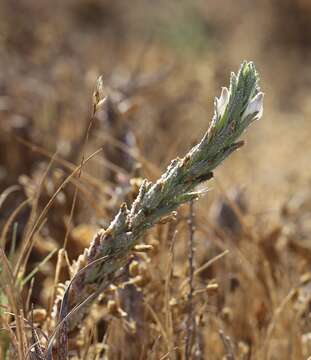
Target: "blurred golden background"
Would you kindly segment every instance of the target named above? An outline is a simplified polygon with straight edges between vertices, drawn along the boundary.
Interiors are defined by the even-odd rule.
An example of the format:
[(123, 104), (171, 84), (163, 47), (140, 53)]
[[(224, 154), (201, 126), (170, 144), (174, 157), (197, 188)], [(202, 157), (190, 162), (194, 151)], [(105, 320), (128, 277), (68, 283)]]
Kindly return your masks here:
[[(97, 76), (102, 73), (107, 84), (125, 83), (137, 70), (144, 75), (153, 74), (167, 68), (173, 69), (155, 86), (151, 86), (143, 96), (147, 99), (128, 125), (136, 136), (140, 150), (151, 161), (162, 166), (174, 155), (183, 153), (206, 129), (213, 112), (213, 98), (227, 82), (229, 71), (235, 71), (244, 59), (254, 61), (261, 75), (261, 83), (265, 96), (265, 117), (247, 135), (250, 139), (248, 146), (223, 168), (218, 172), (224, 182), (238, 183), (249, 188), (255, 186), (257, 191), (251, 191), (251, 196), (264, 197), (264, 206), (283, 195), (288, 189), (295, 191), (297, 184), (309, 186), (308, 165), (310, 150), (309, 131), (310, 103), (310, 27), (311, 7), (308, 0), (290, 1), (236, 1), (234, 5), (227, 1), (97, 1), (93, 0), (63, 1), (0, 1), (1, 125), (6, 132), (16, 128), (31, 132), (29, 140), (42, 144), (52, 152), (58, 149), (66, 155), (75, 139), (80, 137), (90, 114), (90, 98)], [(27, 148), (11, 149), (12, 141), (3, 130), (1, 140), (1, 183), (5, 186), (13, 182), (17, 175), (31, 169), (25, 159)]]
[[(104, 150), (85, 165), (81, 179), (73, 180), (73, 185), (59, 194), (37, 233), (37, 240), (30, 259), (28, 272), (52, 250), (61, 247), (68, 236), (69, 259), (74, 260), (89, 243), (92, 235), (99, 226), (107, 226), (124, 198), (131, 199), (130, 178), (146, 177), (154, 181), (174, 157), (181, 156), (203, 136), (213, 115), (213, 100), (228, 83), (231, 71), (237, 71), (242, 60), (254, 61), (260, 76), (260, 84), (265, 96), (263, 118), (255, 123), (243, 136), (247, 143), (215, 171), (215, 179), (208, 184), (210, 192), (196, 204), (197, 220), (198, 264), (202, 264), (221, 250), (237, 246), (238, 255), (233, 250), (224, 267), (219, 266), (205, 276), (224, 286), (219, 301), (214, 299), (210, 309), (236, 345), (237, 359), (304, 359), (311, 354), (311, 341), (304, 336), (311, 333), (309, 315), (301, 323), (293, 304), (276, 326), (275, 314), (287, 293), (300, 284), (300, 277), (308, 274), (311, 255), (311, 175), (310, 166), (311, 144), (311, 2), (307, 0), (195, 0), (150, 1), (144, 0), (39, 0), (0, 0), (0, 193), (4, 194), (0, 204), (0, 228), (7, 240), (2, 244), (8, 252), (15, 230), (18, 250), (33, 212), (32, 198), (36, 198), (36, 216), (40, 213), (59, 185), (81, 160), (83, 153), (87, 156), (102, 146)], [(39, 306), (45, 307), (50, 293), (46, 289), (52, 286), (56, 260), (47, 262), (38, 272), (31, 299)], [(84, 140), (92, 115), (92, 96), (98, 75), (103, 75), (105, 90), (111, 100), (107, 109), (96, 116), (86, 144)], [(221, 342), (211, 329), (221, 327), (216, 320), (204, 330), (204, 352), (201, 358), (220, 359), (224, 352)], [(183, 226), (176, 250), (176, 273), (185, 275), (184, 259), (187, 255)], [(236, 204), (244, 220), (234, 218), (234, 226), (218, 209), (228, 202)], [(227, 276), (246, 284), (241, 293), (230, 295)], [(237, 221), (242, 221), (242, 228), (257, 234), (253, 244), (243, 232), (233, 235)], [(254, 273), (254, 278), (240, 275), (243, 258)], [(266, 353), (267, 334), (271, 335), (271, 322), (276, 335)], [(71, 214), (75, 185), (79, 190), (75, 212)], [(226, 228), (229, 232), (225, 240), (217, 232), (217, 226)], [(116, 351), (110, 354), (111, 359), (139, 357), (125, 357)], [(151, 237), (161, 239), (163, 233), (157, 229)], [(163, 255), (168, 250), (159, 239)], [(165, 353), (159, 344), (158, 355)], [(206, 357), (212, 348), (215, 354)], [(242, 260), (231, 260), (241, 255)]]

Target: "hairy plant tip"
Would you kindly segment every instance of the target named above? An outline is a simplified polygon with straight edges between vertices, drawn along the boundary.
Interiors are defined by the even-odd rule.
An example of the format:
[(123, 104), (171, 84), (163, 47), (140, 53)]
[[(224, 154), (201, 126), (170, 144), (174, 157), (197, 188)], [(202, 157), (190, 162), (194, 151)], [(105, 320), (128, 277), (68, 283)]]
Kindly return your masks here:
[(210, 141), (217, 139), (218, 141), (225, 138), (226, 142), (228, 143), (236, 140), (246, 128), (248, 126), (255, 120), (261, 118), (263, 111), (263, 94), (260, 90), (259, 84), (259, 76), (253, 63), (244, 61), (241, 66), (238, 74), (231, 73), (230, 84), (229, 90), (225, 87), (223, 87), (219, 98), (216, 97), (214, 104), (215, 106), (213, 119), (210, 127), (208, 131)]
[[(130, 210), (124, 204), (107, 230), (98, 232), (91, 243), (89, 248), (79, 258), (75, 265), (76, 274), (86, 265), (87, 269), (76, 278), (70, 290), (70, 304), (71, 308), (89, 297), (94, 289), (103, 290), (110, 285), (120, 268), (125, 264), (144, 232), (185, 202), (199, 198), (200, 193), (194, 190), (201, 183), (210, 179), (213, 175), (212, 171), (227, 157), (234, 151), (243, 145), (243, 141), (238, 141), (239, 136), (252, 122), (262, 116), (263, 96), (258, 84), (259, 80), (258, 74), (252, 62), (243, 62), (237, 75), (231, 74), (229, 89), (223, 87), (220, 97), (215, 99), (215, 106), (214, 115), (210, 126), (200, 143), (191, 149), (183, 159), (178, 158), (172, 161), (165, 172), (155, 184), (143, 180), (139, 193)], [(79, 309), (79, 313), (73, 314), (69, 320), (71, 330), (77, 325), (85, 313), (85, 309)], [(106, 262), (98, 264), (96, 260), (103, 257), (107, 257)]]

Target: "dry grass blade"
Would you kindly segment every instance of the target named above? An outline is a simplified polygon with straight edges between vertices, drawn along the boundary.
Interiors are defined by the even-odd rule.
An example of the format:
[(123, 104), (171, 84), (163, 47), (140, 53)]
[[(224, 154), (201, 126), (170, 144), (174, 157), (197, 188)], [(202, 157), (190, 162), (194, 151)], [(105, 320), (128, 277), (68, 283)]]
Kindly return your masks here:
[(0, 196), (0, 210), (3, 205), (3, 204), (9, 195), (14, 192), (21, 190), (20, 186), (16, 185), (12, 185), (2, 192)]
[[(195, 269), (193, 276), (197, 276), (204, 271), (214, 264), (216, 262), (225, 256), (229, 253), (229, 250), (226, 250), (214, 257), (201, 266), (199, 268)], [(182, 291), (185, 287), (187, 284), (188, 280), (186, 279), (181, 283), (180, 287), (180, 291)]]
[(10, 227), (11, 227), (13, 222), (16, 217), (25, 207), (31, 203), (30, 199), (26, 199), (20, 204), (14, 210), (7, 221), (6, 222), (3, 228), (1, 235), (1, 248), (5, 249), (7, 239), (7, 235), (9, 232)]
[[(44, 208), (34, 224), (32, 229), (27, 237), (24, 242), (22, 250), (17, 262), (14, 273), (14, 277), (16, 278), (21, 268), (24, 261), (24, 254), (30, 249), (33, 244), (32, 240), (34, 235), (38, 228), (41, 224), (48, 211), (52, 205), (60, 191), (69, 183), (72, 177), (79, 173), (81, 166), (80, 165), (65, 179), (55, 192)], [(100, 148), (85, 159), (85, 163), (90, 160), (103, 150)]]
[(145, 300), (145, 304), (148, 310), (152, 316), (158, 326), (160, 334), (161, 334), (162, 338), (165, 342), (168, 350), (168, 354), (171, 351), (170, 346), (168, 339), (168, 335), (159, 317), (150, 304)]
[(46, 353), (47, 360), (52, 359), (52, 350), (54, 338), (57, 336), (58, 338), (58, 344), (57, 348), (62, 350), (59, 353), (60, 359), (67, 354), (67, 343), (68, 339), (67, 334), (67, 322), (70, 318), (70, 316), (74, 315), (76, 311), (84, 309), (82, 308), (93, 300), (103, 289), (99, 289), (88, 297), (75, 306), (73, 309), (69, 310), (69, 299), (70, 291), (71, 287), (78, 278), (82, 274), (91, 267), (104, 262), (108, 260), (109, 256), (106, 256), (95, 260), (91, 263), (87, 264), (84, 268), (80, 269), (67, 285), (65, 292), (61, 300), (59, 314), (59, 321), (50, 337), (49, 342)]
[[(176, 239), (177, 233), (176, 226), (177, 228), (177, 221), (172, 221), (169, 228), (168, 235), (169, 251), (170, 255), (167, 267), (167, 272), (166, 270), (167, 275), (165, 279), (165, 321), (166, 331), (168, 334), (168, 339), (170, 342), (170, 350), (174, 349), (175, 344), (174, 333), (174, 327), (173, 314), (172, 310), (170, 306), (171, 294), (170, 283), (173, 277), (174, 259), (174, 247)], [(175, 354), (174, 352), (171, 354), (172, 360), (175, 360)]]
[(290, 290), (288, 294), (285, 296), (280, 305), (276, 308), (274, 312), (268, 328), (267, 330), (264, 347), (264, 359), (268, 360), (269, 358), (270, 360), (270, 344), (274, 330), (280, 317), (291, 300), (297, 296), (297, 288), (296, 290), (295, 288)]
[(40, 269), (40, 267), (41, 267), (50, 260), (57, 251), (57, 249), (55, 249), (49, 253), (32, 271), (25, 277), (21, 280), (22, 287), (30, 281)]
[[(77, 165), (74, 164), (56, 155), (55, 157), (51, 152), (50, 152), (44, 148), (38, 145), (32, 143), (20, 137), (16, 136), (15, 135), (16, 140), (33, 151), (49, 159), (52, 159), (54, 156), (54, 161), (58, 164), (62, 166), (66, 169), (71, 172), (76, 172), (77, 170)], [(84, 178), (87, 182), (89, 184), (95, 187), (99, 192), (104, 192), (102, 193), (106, 194), (105, 190), (106, 186), (99, 180), (95, 178), (86, 172), (84, 170), (83, 174), (82, 179)], [(109, 162), (108, 161), (107, 166), (109, 166)]]
[(11, 308), (14, 315), (16, 326), (16, 342), (13, 337), (13, 342), (17, 343), (17, 348), (14, 349), (18, 355), (18, 360), (23, 360), (27, 350), (27, 341), (26, 339), (24, 319), (21, 303), (17, 292), (15, 288), (13, 274), (9, 263), (4, 251), (0, 248), (0, 262), (1, 266), (0, 281), (1, 287), (6, 295)]

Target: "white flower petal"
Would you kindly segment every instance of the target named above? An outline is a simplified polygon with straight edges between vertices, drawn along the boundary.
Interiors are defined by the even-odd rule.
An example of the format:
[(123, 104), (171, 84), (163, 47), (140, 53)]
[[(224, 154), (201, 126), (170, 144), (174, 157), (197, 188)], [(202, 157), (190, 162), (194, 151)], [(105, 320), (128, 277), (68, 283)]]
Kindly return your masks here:
[(246, 118), (248, 116), (257, 113), (255, 117), (255, 119), (259, 119), (262, 116), (263, 112), (263, 102), (264, 94), (261, 92), (260, 92), (250, 101), (246, 108), (242, 117), (242, 120)]
[(225, 109), (229, 101), (229, 92), (227, 88), (225, 87), (223, 87), (222, 90), (220, 97), (218, 99), (216, 98), (217, 105), (217, 109), (219, 116), (222, 116)]

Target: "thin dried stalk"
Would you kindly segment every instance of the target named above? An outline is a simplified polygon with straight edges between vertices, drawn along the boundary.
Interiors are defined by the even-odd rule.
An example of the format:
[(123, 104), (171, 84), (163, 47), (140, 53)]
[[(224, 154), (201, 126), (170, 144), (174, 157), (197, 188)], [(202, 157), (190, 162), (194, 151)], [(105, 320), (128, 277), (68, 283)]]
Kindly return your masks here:
[(223, 343), (223, 344), (225, 351), (225, 359), (228, 360), (235, 360), (235, 358), (232, 343), (230, 337), (225, 335), (223, 331), (221, 330), (219, 330), (219, 335)]
[(188, 304), (188, 313), (186, 333), (185, 343), (186, 341), (185, 350), (185, 360), (191, 359), (192, 340), (194, 329), (193, 299), (194, 288), (193, 284), (194, 272), (194, 230), (195, 232), (194, 223), (194, 218), (193, 201), (191, 201), (190, 204), (188, 223), (189, 227), (189, 233), (188, 252), (189, 274), (189, 281)]
[[(259, 78), (253, 63), (244, 61), (237, 75), (231, 74), (229, 90), (223, 87), (220, 98), (216, 98), (214, 116), (208, 130), (201, 141), (189, 151), (183, 159), (178, 158), (172, 161), (166, 171), (155, 184), (146, 180), (142, 183), (139, 193), (130, 210), (123, 204), (115, 218), (107, 229), (99, 231), (95, 236), (88, 249), (80, 256), (75, 264), (75, 271), (77, 272), (86, 265), (103, 256), (110, 257), (107, 261), (90, 267), (85, 271), (80, 273), (71, 286), (69, 299), (71, 309), (93, 293), (104, 289), (109, 285), (119, 269), (125, 264), (131, 252), (143, 234), (163, 217), (168, 215), (183, 203), (199, 198), (200, 193), (194, 190), (201, 183), (212, 178), (212, 171), (228, 156), (243, 145), (242, 141), (236, 142), (245, 129), (255, 120), (262, 116), (263, 96), (258, 85)], [(70, 329), (75, 328), (84, 316), (87, 306), (75, 313), (68, 320)]]

